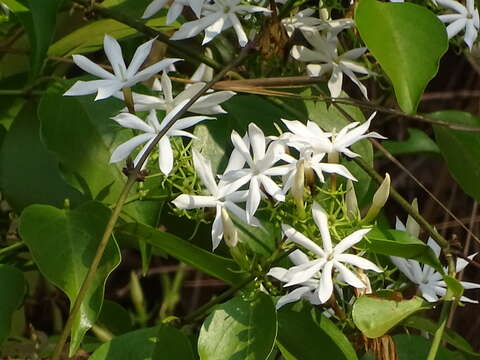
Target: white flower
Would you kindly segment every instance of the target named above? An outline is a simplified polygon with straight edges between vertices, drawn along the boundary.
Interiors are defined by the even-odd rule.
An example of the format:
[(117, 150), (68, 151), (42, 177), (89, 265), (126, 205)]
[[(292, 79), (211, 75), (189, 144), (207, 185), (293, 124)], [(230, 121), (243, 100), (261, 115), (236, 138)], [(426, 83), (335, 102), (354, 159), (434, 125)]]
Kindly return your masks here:
[(478, 35), (478, 30), (480, 26), (479, 15), (478, 9), (475, 8), (474, 0), (466, 0), (466, 7), (457, 1), (451, 0), (437, 0), (437, 3), (443, 6), (451, 9), (457, 12), (457, 14), (452, 14), (440, 15), (439, 18), (443, 23), (448, 23), (447, 30), (448, 38), (450, 39), (464, 29), (465, 30), (464, 41), (471, 50), (472, 46)]
[(298, 121), (294, 121), (282, 120), (292, 134), (285, 133), (283, 137), (288, 146), (294, 147), (299, 151), (306, 148), (311, 148), (316, 153), (325, 153), (329, 154), (336, 153), (342, 153), (351, 158), (361, 156), (348, 148), (360, 140), (367, 138), (371, 138), (386, 139), (383, 136), (375, 132), (365, 133), (368, 131), (370, 124), (376, 113), (373, 113), (364, 123), (355, 122), (351, 123), (342, 128), (338, 133), (334, 133), (324, 132), (315, 122), (308, 121), (306, 125)]
[(342, 30), (347, 29), (354, 25), (354, 21), (350, 19), (323, 20), (312, 16), (316, 10), (312, 8), (307, 8), (290, 17), (282, 19), (282, 24), (290, 37), (296, 29), (303, 31), (328, 31), (328, 36), (333, 38), (339, 34)]
[[(152, 110), (147, 117), (146, 122), (134, 115), (129, 113), (121, 113), (112, 119), (124, 127), (142, 131), (145, 133), (136, 136), (117, 147), (111, 155), (110, 163), (115, 163), (126, 159), (133, 150), (140, 145), (146, 143), (136, 156), (134, 162), (135, 166), (148, 147), (157, 135), (181, 109), (188, 101), (184, 101), (166, 115), (160, 124), (158, 121), (156, 111)], [(191, 134), (183, 130), (189, 128), (201, 121), (215, 118), (203, 116), (193, 116), (179, 119), (167, 132), (160, 140), (158, 144), (159, 148), (159, 167), (163, 174), (167, 175), (172, 171), (174, 158), (169, 138), (173, 136), (183, 136), (191, 138), (196, 138)]]
[[(167, 15), (166, 24), (168, 25), (174, 22), (182, 12), (185, 5), (190, 7), (199, 19), (201, 11), (204, 4), (204, 0), (174, 0), (170, 5)], [(148, 6), (142, 15), (142, 19), (146, 19), (151, 17), (164, 7), (168, 2), (168, 0), (153, 0)]]
[[(297, 301), (303, 298), (312, 304), (317, 305), (322, 304), (317, 296), (315, 296), (315, 291), (320, 285), (320, 281), (318, 276), (314, 275), (313, 277), (298, 285), (302, 285), (277, 300), (276, 307), (278, 309), (289, 303)], [(278, 267), (274, 267), (266, 274), (273, 277), (282, 282), (289, 282), (291, 274), (288, 269)], [(296, 249), (292, 253), (288, 255), (289, 258), (296, 267), (304, 264), (308, 264), (310, 261), (307, 255), (300, 250)]]
[[(284, 147), (276, 142), (269, 143), (268, 149), (263, 131), (251, 122), (248, 127), (248, 135), (243, 140), (237, 132), (233, 131), (231, 137), (233, 143), (235, 148), (229, 161), (238, 163), (237, 170), (226, 171), (222, 177), (226, 182), (231, 183), (233, 187), (237, 189), (249, 182), (249, 188), (247, 202), (246, 206), (247, 210), (247, 222), (250, 223), (252, 218), (258, 207), (262, 196), (261, 186), (263, 186), (264, 191), (273, 197), (276, 201), (285, 201), (285, 196), (280, 188), (270, 177), (278, 175), (284, 175), (288, 172), (288, 168), (280, 166), (272, 167), (279, 159)], [(239, 168), (244, 166), (245, 161), (250, 168)], [(254, 156), (250, 154), (250, 147)]]
[[(247, 191), (234, 191), (222, 180), (217, 184), (211, 167), (211, 163), (195, 150), (193, 150), (193, 160), (195, 169), (197, 174), (211, 195), (207, 196), (191, 195), (182, 194), (176, 198), (173, 202), (175, 206), (181, 209), (188, 209), (210, 207), (216, 208), (216, 215), (212, 227), (212, 241), (213, 251), (217, 248), (224, 234), (224, 229), (225, 225), (222, 219), (222, 211), (227, 210), (231, 212), (241, 219), (246, 222), (247, 220), (245, 211), (234, 203), (245, 201), (247, 196)], [(255, 221), (258, 225), (258, 221), (255, 218)]]
[(337, 51), (337, 39), (325, 36), (316, 31), (303, 31), (304, 36), (314, 49), (312, 49), (302, 46), (294, 46), (292, 49), (292, 56), (299, 61), (310, 63), (307, 66), (307, 70), (310, 76), (321, 76), (326, 73), (332, 73), (328, 82), (328, 87), (332, 97), (339, 97), (341, 93), (343, 80), (343, 74), (347, 75), (358, 87), (364, 96), (368, 99), (366, 87), (359, 81), (354, 73), (369, 74), (369, 71), (365, 67), (352, 61), (363, 55), (367, 48), (356, 48), (339, 55)]
[(193, 37), (205, 29), (205, 35), (202, 44), (206, 44), (223, 31), (231, 27), (233, 27), (238, 39), (240, 46), (245, 46), (248, 41), (247, 35), (243, 29), (239, 19), (237, 15), (244, 15), (248, 13), (263, 12), (265, 15), (271, 11), (263, 7), (248, 5), (239, 5), (241, 0), (215, 0), (214, 4), (205, 4), (202, 11), (203, 17), (197, 20), (185, 23), (180, 28), (171, 38), (171, 40), (179, 40)]
[(291, 241), (311, 252), (317, 258), (292, 267), (283, 276), (286, 281), (285, 287), (305, 284), (310, 280), (314, 280), (319, 279), (314, 295), (321, 303), (325, 303), (331, 297), (333, 290), (333, 283), (332, 274), (334, 269), (338, 271), (342, 280), (354, 287), (359, 288), (365, 288), (366, 286), (357, 275), (347, 268), (344, 264), (349, 264), (367, 270), (372, 270), (376, 272), (383, 272), (374, 263), (359, 256), (344, 252), (359, 242), (372, 229), (364, 229), (358, 230), (346, 237), (333, 247), (329, 231), (328, 222), (328, 216), (324, 210), (318, 203), (314, 202), (312, 209), (312, 216), (320, 231), (323, 245), (323, 248), (290, 226), (283, 224), (282, 228), (285, 235)]
[(116, 39), (106, 34), (104, 40), (104, 51), (113, 69), (113, 74), (109, 72), (82, 55), (73, 55), (73, 62), (83, 70), (102, 79), (90, 81), (78, 81), (63, 95), (70, 96), (75, 96), (91, 94), (97, 92), (96, 100), (107, 98), (111, 96), (123, 88), (127, 88), (132, 86), (139, 82), (145, 81), (155, 74), (163, 70), (181, 59), (164, 59), (140, 71), (138, 71), (150, 53), (154, 38), (138, 47), (127, 69), (125, 64), (120, 46)]
[[(418, 290), (423, 298), (429, 302), (435, 302), (445, 295), (447, 290), (447, 286), (441, 274), (429, 265), (422, 264), (414, 260), (391, 256), (391, 260), (398, 268), (410, 281), (418, 286)], [(430, 237), (426, 243), (433, 251), (438, 259), (441, 250), (438, 244)], [(458, 258), (456, 262), (456, 272), (460, 272), (469, 264), (466, 260)], [(480, 284), (470, 282), (460, 281), (461, 285), (466, 289), (475, 289), (480, 288)], [(397, 217), (396, 222), (396, 230), (407, 231), (405, 226)], [(478, 301), (462, 296), (459, 301), (473, 303), (478, 303)], [(476, 253), (469, 256), (469, 259), (472, 259), (478, 254)], [(418, 236), (418, 234), (410, 234), (413, 236)]]
[(321, 162), (325, 156), (325, 153), (316, 153), (310, 149), (301, 150), (299, 160), (288, 154), (282, 154), (281, 159), (288, 163), (287, 168), (288, 166), (289, 171), (285, 177), (283, 189), (285, 195), (292, 186), (298, 171), (297, 167), (297, 163), (303, 159), (304, 169), (312, 169), (316, 174), (318, 178), (321, 182), (326, 182), (322, 172), (338, 174), (350, 180), (356, 181), (356, 179), (345, 166), (339, 164), (325, 163)]
[[(159, 97), (135, 93), (132, 94), (136, 111), (146, 111), (156, 109), (161, 110), (170, 111), (183, 101), (191, 99), (196, 94), (203, 89), (205, 83), (198, 83), (192, 84), (174, 98), (173, 96), (171, 80), (165, 72), (162, 73), (160, 85), (154, 83), (154, 90), (161, 89), (164, 95)], [(230, 91), (221, 91), (217, 92), (212, 92), (200, 97), (187, 111), (194, 113), (207, 115), (225, 113), (227, 112), (218, 104), (226, 101), (236, 94)], [(123, 99), (123, 93), (117, 93), (115, 96)]]

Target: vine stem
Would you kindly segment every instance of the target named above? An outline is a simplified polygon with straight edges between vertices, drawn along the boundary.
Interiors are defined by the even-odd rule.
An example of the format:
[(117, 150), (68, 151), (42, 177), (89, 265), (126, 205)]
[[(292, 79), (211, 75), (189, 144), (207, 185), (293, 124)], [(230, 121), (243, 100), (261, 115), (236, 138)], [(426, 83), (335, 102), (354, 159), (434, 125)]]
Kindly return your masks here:
[(191, 106), (218, 81), (224, 77), (230, 70), (240, 64), (247, 56), (253, 47), (252, 41), (244, 47), (238, 57), (224, 68), (180, 109), (157, 135), (137, 163), (134, 168), (128, 170), (128, 178), (123, 188), (108, 222), (101, 240), (97, 248), (94, 258), (80, 289), (55, 349), (51, 360), (59, 360), (66, 341), (73, 325), (73, 320), (77, 315), (84, 299), (93, 282), (96, 273), (104, 252), (108, 243), (121, 212), (122, 208), (128, 197), (130, 191), (141, 171), (143, 165), (160, 140)]

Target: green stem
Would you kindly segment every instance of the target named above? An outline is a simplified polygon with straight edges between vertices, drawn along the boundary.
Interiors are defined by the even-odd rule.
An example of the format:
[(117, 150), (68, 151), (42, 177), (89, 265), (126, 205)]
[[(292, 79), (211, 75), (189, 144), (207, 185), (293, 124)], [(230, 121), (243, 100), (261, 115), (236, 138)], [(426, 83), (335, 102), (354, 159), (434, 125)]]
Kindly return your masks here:
[(122, 88), (122, 90), (124, 97), (124, 101), (126, 105), (129, 112), (130, 113), (135, 115), (135, 111), (134, 104), (133, 96), (132, 92), (130, 88)]
[(0, 249), (0, 256), (7, 254), (25, 246), (26, 245), (22, 242), (17, 242), (13, 244), (4, 248)]
[[(453, 304), (454, 302), (452, 298), (453, 296), (452, 291), (447, 287), (447, 292), (445, 296), (440, 315), (437, 328), (434, 335), (427, 359), (428, 360), (435, 360), (443, 335), (445, 329), (451, 312), (454, 308)], [(448, 272), (450, 276), (454, 277), (456, 272), (455, 262), (451, 254), (446, 254), (447, 259), (448, 263)]]
[(248, 44), (234, 61), (228, 65), (221, 71), (183, 106), (181, 110), (176, 114), (172, 118), (157, 135), (139, 160), (135, 167), (129, 171), (128, 178), (106, 227), (105, 231), (97, 249), (96, 253), (88, 272), (83, 282), (68, 318), (67, 322), (63, 330), (55, 349), (51, 360), (59, 360), (62, 351), (72, 327), (74, 319), (78, 313), (81, 305), (85, 297), (93, 282), (95, 275), (104, 252), (120, 214), (124, 204), (134, 183), (135, 183), (144, 163), (159, 141), (168, 131), (186, 112), (193, 104), (217, 82), (221, 79), (233, 68), (241, 63), (247, 56), (252, 48), (252, 44)]

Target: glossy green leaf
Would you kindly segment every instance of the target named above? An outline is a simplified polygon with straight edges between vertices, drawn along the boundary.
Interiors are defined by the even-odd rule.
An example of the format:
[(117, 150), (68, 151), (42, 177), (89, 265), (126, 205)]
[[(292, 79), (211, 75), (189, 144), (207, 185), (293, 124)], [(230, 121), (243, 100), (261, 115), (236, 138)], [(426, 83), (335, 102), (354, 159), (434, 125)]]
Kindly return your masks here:
[[(480, 201), (480, 188), (478, 185), (480, 181), (480, 134), (475, 132), (462, 131), (456, 130), (441, 126), (434, 126), (435, 136), (442, 155), (445, 159), (450, 172), (463, 191), (478, 201)], [(469, 113), (458, 111), (450, 110), (430, 114), (431, 118), (458, 124), (480, 127), (480, 118), (474, 116)]]
[(145, 225), (131, 223), (121, 227), (118, 232), (123, 235), (132, 236), (153, 246), (160, 249), (170, 255), (206, 273), (218, 278), (231, 284), (237, 284), (245, 279), (245, 274), (239, 272), (239, 268), (235, 262), (229, 259), (216, 255), (209, 251), (207, 251), (169, 233), (161, 231)]
[(362, 39), (391, 81), (393, 85), (398, 104), (405, 113), (410, 114), (415, 113), (423, 92), (429, 82), (437, 73), (440, 59), (448, 48), (448, 41), (445, 27), (435, 14), (425, 7), (411, 3), (391, 3), (372, 0), (360, 0), (355, 13), (355, 22)]
[(1, 291), (0, 300), (0, 347), (5, 339), (8, 337), (11, 329), (11, 323), (12, 315), (22, 303), (26, 290), (26, 286), (23, 274), (21, 271), (10, 265), (0, 264), (0, 287)]
[(227, 302), (217, 306), (204, 322), (200, 331), (198, 342), (198, 351), (201, 360), (265, 360), (273, 349), (277, 332), (277, 321), (275, 308), (271, 298), (266, 294), (259, 292), (251, 298), (244, 296), (235, 297)]
[(36, 0), (28, 0), (30, 11), (19, 16), (26, 29), (29, 36), (31, 48), (31, 77), (36, 78), (41, 72), (47, 52), (55, 32), (57, 10), (60, 0), (44, 0), (40, 1)]
[(89, 360), (145, 360), (152, 359), (152, 354), (155, 348), (157, 339), (156, 338), (159, 328), (160, 327), (154, 327), (133, 331), (117, 337), (103, 344), (90, 356)]
[(431, 266), (439, 272), (443, 274), (444, 270), (438, 258), (433, 251), (428, 245), (416, 238), (410, 235), (406, 232), (392, 229), (386, 229), (374, 228), (364, 237), (367, 238), (357, 245), (363, 249), (376, 253), (389, 256), (395, 256), (413, 259)]
[[(29, 248), (34, 261), (43, 275), (51, 282), (61, 289), (68, 297), (72, 306), (90, 266), (110, 215), (110, 210), (96, 202), (87, 202), (72, 210), (63, 210), (45, 205), (31, 205), (23, 211), (20, 220), (19, 231), (22, 238)], [(97, 320), (103, 301), (104, 288), (107, 277), (120, 262), (120, 251), (115, 241), (110, 239), (95, 276), (91, 287), (86, 295), (78, 315), (74, 320), (71, 337), (70, 354), (74, 353), (78, 348), (85, 333)]]
[[(400, 360), (412, 360), (427, 359), (428, 354), (431, 346), (431, 341), (421, 336), (415, 335), (400, 334), (393, 336), (393, 338), (396, 345), (398, 358)], [(442, 347), (440, 347), (435, 358), (437, 360), (467, 360), (461, 353), (452, 351)]]
[[(382, 144), (391, 154), (395, 156), (400, 155), (404, 155), (424, 153), (433, 154), (440, 154), (440, 150), (438, 146), (426, 133), (421, 130), (414, 128), (409, 128), (407, 129), (409, 137), (406, 139), (401, 141), (397, 141), (387, 140), (382, 142)], [(379, 157), (383, 155), (379, 153)]]
[[(345, 126), (351, 123), (350, 119), (346, 118), (344, 114), (334, 106), (328, 106), (325, 102), (305, 101), (309, 119), (317, 123), (320, 127), (326, 131), (331, 131), (334, 129), (338, 131)], [(360, 205), (372, 199), (367, 199), (367, 194), (371, 181), (370, 176), (354, 162), (345, 158), (341, 161), (355, 177), (358, 181), (354, 183), (356, 194)], [(373, 151), (371, 143), (366, 139), (355, 144), (350, 148), (360, 155), (364, 161), (373, 166)], [(364, 122), (365, 118), (362, 112), (359, 108), (352, 106), (339, 104), (338, 106), (350, 116), (354, 120), (360, 122)], [(372, 128), (374, 128), (375, 121), (372, 121)]]
[(382, 336), (409, 316), (418, 311), (423, 310), (428, 308), (428, 304), (425, 303), (421, 297), (414, 297), (408, 300), (396, 300), (374, 296), (367, 295), (357, 298), (353, 306), (352, 314), (353, 320), (358, 329), (368, 338), (376, 338)]
[(293, 305), (290, 304), (283, 307), (277, 312), (278, 324), (278, 333), (277, 340), (283, 356), (288, 360), (317, 360), (319, 357), (319, 348), (323, 358), (340, 360), (344, 359), (353, 360), (358, 359), (355, 350), (348, 339), (336, 325), (329, 319), (324, 316), (309, 304), (300, 302)]
[[(469, 342), (464, 338), (456, 332), (451, 329), (446, 328), (443, 333), (442, 339), (463, 352), (467, 353), (471, 356), (478, 358), (480, 357), (480, 353), (475, 352)], [(403, 321), (402, 325), (423, 331), (429, 333), (433, 335), (436, 331), (438, 327), (438, 324), (430, 319), (426, 318), (416, 315), (412, 315)]]
[[(137, 34), (137, 30), (115, 20), (111, 19), (102, 19), (88, 24), (74, 31), (51, 45), (48, 51), (48, 56), (70, 56), (73, 54), (83, 54), (93, 52), (103, 48), (104, 35), (108, 34), (120, 41), (121, 40), (132, 35)], [(146, 25), (151, 27), (160, 32), (177, 29), (180, 23), (176, 22), (169, 25), (165, 24), (165, 17), (157, 17), (146, 22)]]
[(179, 330), (166, 324), (162, 324), (159, 329), (157, 336), (158, 338), (153, 353), (152, 360), (172, 359), (179, 360), (193, 360), (195, 359), (192, 348), (192, 345), (187, 337)]
[(40, 127), (35, 104), (28, 102), (15, 119), (5, 137), (0, 153), (0, 186), (10, 205), (19, 213), (27, 206), (33, 204), (48, 204), (60, 207), (64, 204), (65, 199), (69, 199), (72, 206), (80, 204), (84, 199), (80, 192), (66, 183), (59, 172), (57, 160), (45, 147), (40, 138)]

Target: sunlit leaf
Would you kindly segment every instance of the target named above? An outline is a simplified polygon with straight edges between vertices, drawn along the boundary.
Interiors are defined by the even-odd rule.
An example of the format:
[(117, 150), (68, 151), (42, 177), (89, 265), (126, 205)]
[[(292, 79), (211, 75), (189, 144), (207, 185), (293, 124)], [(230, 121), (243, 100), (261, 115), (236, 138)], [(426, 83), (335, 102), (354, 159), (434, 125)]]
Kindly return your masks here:
[(416, 297), (406, 300), (400, 300), (378, 297), (376, 296), (367, 295), (358, 297), (353, 306), (352, 314), (353, 320), (358, 329), (368, 338), (376, 338), (382, 336), (409, 316), (418, 311), (423, 310), (428, 308), (428, 304), (425, 303), (422, 298)]
[(437, 73), (440, 59), (448, 48), (448, 41), (445, 27), (438, 19), (435, 14), (423, 6), (411, 3), (395, 3), (381, 2), (374, 0), (362, 0), (358, 4), (355, 14), (355, 21), (362, 39), (368, 48), (392, 82), (398, 103), (404, 112), (408, 114), (415, 113), (422, 94), (428, 83)]

